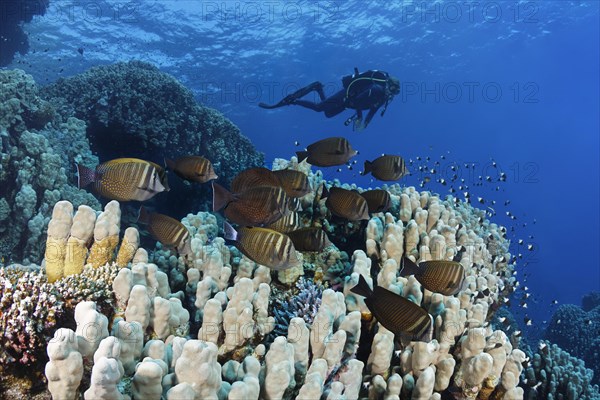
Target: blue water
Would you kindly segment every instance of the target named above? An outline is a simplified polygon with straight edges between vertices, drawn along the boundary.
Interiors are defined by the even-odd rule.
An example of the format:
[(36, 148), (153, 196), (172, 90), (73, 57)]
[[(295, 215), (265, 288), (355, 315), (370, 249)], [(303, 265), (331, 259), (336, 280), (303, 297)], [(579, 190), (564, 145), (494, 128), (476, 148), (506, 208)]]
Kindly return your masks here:
[[(91, 66), (135, 59), (150, 61), (186, 84), (202, 102), (226, 114), (269, 160), (286, 157), (315, 140), (332, 135), (345, 135), (361, 153), (353, 170), (326, 170), (325, 176), (369, 187), (372, 179), (358, 175), (362, 162), (385, 152), (399, 154), (408, 159), (428, 156), (442, 163), (436, 170), (445, 172), (451, 163), (457, 163), (473, 197), (497, 201), (493, 221), (515, 227), (513, 249), (524, 254), (518, 265), (521, 288), (527, 286), (533, 297), (525, 311), (513, 302), (513, 311), (533, 318), (535, 327), (541, 327), (552, 311), (551, 301), (579, 304), (582, 294), (600, 289), (599, 222), (599, 7), (599, 2), (539, 1), (502, 2), (274, 1), (179, 1), (126, 3), (107, 1), (76, 3), (52, 0), (47, 14), (24, 26), (32, 45), (29, 53), (18, 56), (10, 66), (25, 69), (41, 84), (84, 71)], [(370, 126), (360, 133), (342, 125), (349, 112), (332, 119), (305, 109), (290, 107), (269, 111), (257, 108), (258, 101), (274, 102), (295, 89), (318, 79), (326, 84), (328, 94), (340, 88), (340, 77), (352, 72), (353, 68), (386, 70), (402, 81), (402, 93), (393, 101), (383, 118), (376, 116)], [(474, 186), (480, 175), (495, 174), (491, 159), (507, 174), (507, 182)], [(448, 190), (434, 181), (447, 175), (431, 176), (435, 179), (425, 187), (444, 195)], [(416, 173), (404, 183), (418, 185), (421, 177)], [(475, 174), (464, 168), (464, 163), (475, 163)], [(515, 244), (520, 237), (526, 244), (520, 249)], [(518, 218), (510, 221), (506, 210)]]

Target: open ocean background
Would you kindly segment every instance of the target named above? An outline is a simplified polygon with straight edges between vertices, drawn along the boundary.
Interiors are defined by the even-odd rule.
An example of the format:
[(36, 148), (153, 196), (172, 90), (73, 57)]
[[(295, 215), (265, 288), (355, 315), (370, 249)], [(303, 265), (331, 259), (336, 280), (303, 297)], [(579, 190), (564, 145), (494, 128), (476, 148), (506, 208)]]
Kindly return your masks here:
[[(200, 102), (224, 112), (271, 162), (276, 157), (288, 158), (309, 143), (327, 136), (346, 136), (360, 153), (357, 165), (340, 173), (334, 167), (325, 171), (325, 177), (366, 187), (379, 184), (359, 175), (363, 161), (387, 152), (411, 159), (430, 157), (430, 168), (436, 160), (441, 162), (426, 189), (445, 195), (450, 187), (437, 184), (435, 179), (448, 178), (450, 166), (456, 162), (475, 203), (479, 195), (497, 213), (490, 220), (513, 228), (513, 254), (522, 253), (518, 266), (522, 289), (525, 285), (532, 294), (526, 311), (515, 301), (510, 309), (522, 320), (526, 314), (533, 319), (533, 330), (539, 332), (554, 309), (550, 302), (579, 304), (583, 294), (600, 290), (599, 185), (600, 178), (599, 73), (599, 1), (402, 2), (396, 1), (89, 1), (77, 2), (52, 0), (46, 13), (24, 26), (30, 41), (29, 53), (17, 55), (8, 68), (20, 68), (33, 75), (38, 83), (44, 84), (85, 71), (92, 66), (132, 60), (150, 61), (192, 90)], [(383, 119), (378, 114), (367, 129), (358, 133), (342, 124), (351, 111), (331, 119), (297, 106), (268, 111), (258, 108), (258, 101), (273, 103), (299, 87), (320, 79), (329, 94), (340, 88), (342, 76), (352, 73), (353, 68), (385, 70), (401, 79), (401, 94), (391, 103)], [(418, 186), (424, 176), (413, 168), (413, 174), (400, 183)], [(507, 174), (507, 182), (495, 182), (499, 170)], [(495, 178), (477, 187), (479, 175)], [(464, 169), (464, 163), (475, 164), (475, 169)], [(518, 219), (507, 218), (506, 210)]]

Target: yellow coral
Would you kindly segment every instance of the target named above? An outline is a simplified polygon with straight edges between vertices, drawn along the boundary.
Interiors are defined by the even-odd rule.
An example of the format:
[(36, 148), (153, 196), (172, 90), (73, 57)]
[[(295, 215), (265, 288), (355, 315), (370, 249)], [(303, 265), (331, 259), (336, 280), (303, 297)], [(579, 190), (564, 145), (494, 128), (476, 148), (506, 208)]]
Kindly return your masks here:
[(64, 276), (79, 274), (83, 271), (88, 251), (85, 242), (80, 240), (75, 237), (71, 236), (68, 240), (66, 247), (66, 251), (64, 265)]
[(64, 260), (66, 252), (66, 244), (64, 239), (55, 239), (49, 236), (46, 243), (45, 258), (46, 273), (48, 278), (48, 282), (52, 283), (64, 276)]
[(112, 235), (107, 237), (100, 240), (96, 240), (92, 246), (89, 256), (87, 260), (87, 264), (91, 264), (95, 268), (105, 265), (110, 262), (113, 258), (116, 247), (117, 247), (119, 238), (118, 235)]
[(67, 201), (61, 201), (56, 203), (53, 209), (52, 218), (48, 226), (48, 231), (45, 254), (46, 273), (48, 277), (48, 282), (54, 282), (64, 276), (64, 262), (67, 244), (67, 239), (72, 226), (73, 214), (73, 208), (71, 203)]
[(118, 252), (116, 261), (118, 266), (121, 268), (126, 267), (129, 262), (131, 262), (138, 248), (139, 244), (139, 234), (137, 229), (131, 227), (126, 229), (125, 234)]

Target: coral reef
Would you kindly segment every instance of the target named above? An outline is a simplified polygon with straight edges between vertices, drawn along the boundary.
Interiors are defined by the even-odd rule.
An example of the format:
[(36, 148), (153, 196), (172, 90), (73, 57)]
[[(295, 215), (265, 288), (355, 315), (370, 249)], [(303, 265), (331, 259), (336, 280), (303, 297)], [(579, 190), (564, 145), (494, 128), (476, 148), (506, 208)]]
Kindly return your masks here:
[[(123, 156), (142, 158), (162, 164), (165, 157), (175, 159), (184, 155), (203, 155), (210, 158), (218, 176), (227, 182), (243, 169), (263, 165), (263, 155), (257, 152), (252, 144), (234, 124), (217, 111), (198, 104), (190, 91), (174, 78), (148, 63), (137, 61), (94, 67), (84, 73), (58, 81), (44, 88), (42, 92), (47, 100), (54, 104), (60, 114), (77, 117), (87, 123), (87, 134), (93, 149), (103, 161)], [(173, 214), (182, 217), (181, 210), (204, 208), (209, 191), (206, 185), (185, 185), (178, 182), (171, 188), (177, 191), (177, 195), (170, 196), (166, 194), (155, 199), (155, 203), (164, 210), (171, 210)]]
[(593, 371), (586, 368), (583, 361), (574, 357), (556, 345), (542, 340), (536, 353), (530, 355), (530, 366), (526, 369), (524, 381), (527, 393), (525, 399), (529, 400), (540, 399), (556, 400), (560, 399), (571, 400), (596, 400), (600, 399), (599, 385), (592, 385)]
[(0, 157), (0, 186), (2, 190), (0, 197), (0, 258), (11, 259), (26, 264), (40, 260), (44, 250), (41, 245), (54, 204), (60, 200), (67, 200), (77, 207), (83, 203), (96, 208), (100, 205), (93, 195), (68, 184), (75, 181), (73, 173), (73, 160), (92, 166), (97, 160), (91, 153), (85, 134), (85, 123), (74, 118), (63, 120), (54, 111), (52, 106), (38, 96), (38, 89), (32, 77), (19, 70), (2, 70), (0, 74)]
[(573, 356), (580, 358), (586, 362), (586, 365), (594, 371), (594, 383), (600, 383), (600, 365), (597, 361), (600, 354), (600, 306), (597, 295), (591, 294), (583, 298), (582, 304), (587, 309), (585, 310), (575, 305), (567, 304), (559, 306), (552, 317), (545, 332), (545, 338)]
[[(55, 305), (75, 311), (44, 329), (36, 344), (37, 348), (49, 341), (50, 363), (73, 362), (64, 368), (79, 372), (79, 353), (85, 371), (77, 389), (86, 398), (142, 398), (191, 399), (371, 398), (422, 399), (524, 399), (524, 389), (518, 385), (528, 356), (503, 331), (492, 328), (494, 310), (515, 283), (508, 247), (502, 228), (485, 219), (483, 212), (450, 196), (445, 199), (431, 193), (391, 185), (388, 189), (395, 205), (390, 212), (374, 214), (363, 229), (362, 243), (346, 257), (334, 246), (305, 259), (304, 277), (283, 276), (249, 260), (219, 237), (217, 218), (209, 213), (188, 214), (182, 221), (191, 235), (191, 253), (182, 258), (160, 248), (149, 253), (142, 248), (128, 249), (130, 242), (139, 247), (138, 236), (128, 227), (118, 248), (123, 223), (119, 219), (119, 204), (111, 201), (96, 221), (86, 217), (88, 210), (82, 207), (78, 218), (69, 202), (57, 202), (47, 237), (58, 255), (68, 254), (69, 242), (88, 266), (78, 273), (47, 283), (44, 273), (20, 272), (13, 268), (3, 270), (3, 274), (28, 277), (24, 284), (41, 287), (36, 293), (58, 293)], [(350, 292), (361, 274), (370, 285), (377, 284), (402, 295), (429, 311), (434, 321), (433, 341), (416, 342), (402, 335), (395, 336), (375, 321), (363, 298)], [(405, 254), (415, 261), (458, 258), (466, 273), (466, 286), (454, 296), (445, 296), (424, 290), (414, 276), (400, 277), (400, 259)], [(63, 300), (62, 285), (104, 271), (112, 276), (99, 279), (104, 289), (96, 291), (96, 302), (91, 298)], [(303, 199), (302, 219), (334, 225), (315, 192)], [(57, 328), (72, 328), (78, 346), (54, 352), (49, 339)], [(90, 338), (79, 325), (92, 324), (101, 328)], [(10, 307), (15, 284), (10, 284), (3, 306)], [(62, 382), (63, 377), (49, 370), (48, 380)], [(70, 379), (62, 389), (76, 388), (78, 383)], [(46, 259), (46, 272), (50, 274), (51, 259)], [(80, 293), (75, 283), (70, 293)], [(6, 321), (24, 317), (13, 314)], [(332, 268), (342, 261), (343, 268)], [(125, 253), (125, 261), (117, 263)]]
[[(42, 258), (44, 237), (54, 204), (60, 200), (67, 200), (76, 208), (85, 204), (98, 210), (100, 203), (90, 192), (77, 189), (74, 162), (93, 168), (99, 161), (92, 150), (103, 159), (125, 156), (137, 156), (162, 163), (163, 157), (177, 157), (183, 154), (210, 154), (218, 174), (227, 179), (248, 167), (262, 165), (263, 157), (230, 121), (214, 110), (198, 105), (189, 91), (168, 75), (146, 63), (132, 62), (97, 68), (72, 78), (59, 81), (48, 87), (39, 89), (32, 77), (19, 70), (0, 70), (0, 185), (3, 189), (0, 198), (0, 260), (17, 260), (25, 265)], [(177, 195), (165, 194), (153, 202), (165, 212), (180, 216), (181, 210), (203, 208), (209, 203), (208, 187), (199, 185), (188, 185), (173, 179)], [(70, 235), (72, 244), (84, 241), (75, 234)], [(126, 214), (130, 221), (135, 212), (131, 207)], [(130, 147), (129, 140), (134, 140), (140, 146)]]

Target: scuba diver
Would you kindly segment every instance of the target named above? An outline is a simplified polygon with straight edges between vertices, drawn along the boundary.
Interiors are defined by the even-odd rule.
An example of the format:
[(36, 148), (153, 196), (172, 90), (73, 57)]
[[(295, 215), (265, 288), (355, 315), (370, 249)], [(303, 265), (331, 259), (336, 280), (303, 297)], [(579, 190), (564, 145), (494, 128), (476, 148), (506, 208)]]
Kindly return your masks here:
[[(354, 74), (342, 77), (343, 89), (328, 97), (325, 96), (322, 83), (317, 81), (290, 94), (274, 105), (268, 105), (264, 103), (259, 103), (260, 108), (272, 109), (289, 105), (298, 105), (319, 112), (324, 112), (326, 117), (330, 118), (339, 114), (347, 108), (355, 110), (355, 114), (345, 121), (346, 127), (352, 122), (354, 130), (360, 131), (368, 126), (378, 109), (384, 105), (381, 116), (385, 114), (388, 105), (400, 91), (400, 84), (398, 79), (383, 71), (371, 70), (361, 73), (354, 67)], [(317, 103), (300, 99), (313, 91), (317, 92), (321, 101)], [(370, 110), (363, 122), (363, 110)]]

